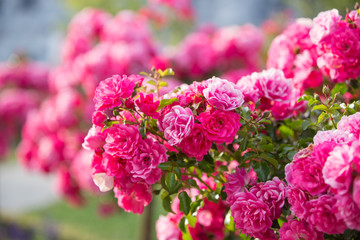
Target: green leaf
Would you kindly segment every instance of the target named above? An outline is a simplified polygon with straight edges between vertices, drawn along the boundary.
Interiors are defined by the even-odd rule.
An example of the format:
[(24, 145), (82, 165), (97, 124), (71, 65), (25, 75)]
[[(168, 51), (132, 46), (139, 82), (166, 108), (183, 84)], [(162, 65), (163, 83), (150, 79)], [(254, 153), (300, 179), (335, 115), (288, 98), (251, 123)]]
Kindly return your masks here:
[(294, 138), (294, 131), (288, 127), (284, 125), (283, 125), (279, 127), (280, 134), (282, 138)]
[(166, 176), (164, 173), (161, 177), (160, 182), (163, 188), (167, 191), (169, 191), (168, 187), (166, 185)]
[(175, 73), (172, 68), (168, 68), (163, 72), (164, 74), (164, 76), (168, 76), (175, 75)]
[(267, 161), (277, 168), (278, 166), (278, 161), (275, 159), (265, 154), (260, 154), (260, 155), (259, 157)]
[(178, 101), (180, 101), (176, 98), (172, 98), (170, 99), (162, 99), (160, 102), (157, 110), (159, 110), (167, 106), (172, 104), (173, 102)]
[(225, 188), (225, 186), (222, 186), (221, 190), (219, 196), (220, 194), (220, 198), (223, 200), (226, 200), (227, 198), (227, 194), (228, 193), (224, 192)]
[(301, 125), (302, 130), (306, 130), (309, 126), (313, 124), (312, 121), (308, 120), (304, 120)]
[(140, 125), (139, 132), (142, 137), (142, 139), (146, 139), (147, 138), (146, 133), (145, 121), (142, 121)]
[(319, 110), (323, 111), (327, 111), (328, 109), (326, 106), (321, 104), (322, 105), (317, 105), (312, 108), (312, 111)]
[(181, 182), (177, 181), (175, 177), (175, 174), (173, 173), (168, 173), (166, 177), (166, 184), (169, 190), (169, 193), (170, 195), (178, 191), (179, 187), (180, 189), (179, 184), (181, 187)]
[(202, 201), (200, 198), (199, 200), (192, 202), (190, 206), (190, 212), (193, 213), (194, 213), (201, 204), (201, 200)]
[(313, 97), (308, 95), (304, 95), (300, 97), (297, 102), (305, 101), (309, 101), (309, 100), (313, 99)]
[(164, 209), (168, 212), (174, 213), (172, 209), (171, 208), (171, 198), (168, 196), (166, 196), (163, 200), (162, 204)]
[(185, 221), (186, 220), (185, 216), (183, 217), (182, 217), (179, 223), (179, 228), (184, 234), (186, 232)]
[(183, 191), (178, 194), (179, 201), (180, 199), (179, 210), (182, 212), (186, 215), (188, 215), (190, 211), (190, 208), (191, 200), (187, 193), (184, 191)]
[(171, 171), (173, 167), (171, 162), (162, 162), (164, 163), (160, 163), (158, 166), (158, 168), (159, 168), (165, 171)]
[(190, 184), (192, 186), (196, 188), (198, 188), (198, 186), (195, 180), (193, 179), (189, 179), (185, 181)]
[(336, 93), (338, 93), (342, 95), (344, 95), (347, 91), (347, 87), (346, 83), (338, 83), (338, 85), (337, 83), (331, 91), (331, 96), (334, 97)]
[(215, 169), (214, 159), (209, 155), (205, 155), (202, 161), (198, 162), (198, 167), (203, 171), (206, 173), (211, 173), (215, 172), (215, 171), (214, 167)]
[(164, 81), (160, 81), (159, 84), (160, 87), (167, 87), (168, 85), (168, 83)]
[(153, 80), (149, 80), (147, 83), (151, 85), (152, 85), (156, 86), (156, 82)]
[(194, 216), (187, 215), (186, 217), (188, 221), (190, 226), (193, 227), (195, 227), (196, 221), (197, 223), (197, 218)]
[(182, 173), (181, 175), (181, 169), (179, 167), (175, 167), (174, 169), (174, 173), (175, 173), (179, 181), (180, 180), (181, 180)]
[(140, 72), (140, 76), (141, 75), (149, 76), (149, 74), (145, 72)]
[(319, 116), (317, 122), (318, 124), (322, 122), (327, 115), (325, 112), (322, 112)]
[(262, 161), (258, 162), (253, 163), (253, 169), (257, 174), (258, 179), (262, 182), (266, 182), (267, 181), (269, 176), (271, 172), (271, 170), (266, 162)]

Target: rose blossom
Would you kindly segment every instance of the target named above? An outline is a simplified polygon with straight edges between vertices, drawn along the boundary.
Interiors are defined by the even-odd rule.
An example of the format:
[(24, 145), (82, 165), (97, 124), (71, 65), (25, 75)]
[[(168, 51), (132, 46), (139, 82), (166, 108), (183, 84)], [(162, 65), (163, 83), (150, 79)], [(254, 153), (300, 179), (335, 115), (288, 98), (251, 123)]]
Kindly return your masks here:
[(113, 77), (105, 79), (106, 80), (101, 81), (99, 85), (96, 89), (94, 98), (95, 106), (96, 110), (103, 110), (107, 108), (111, 108), (116, 107), (121, 105), (121, 100), (127, 98), (131, 97), (137, 82), (140, 86), (143, 79), (140, 75), (132, 75), (128, 76), (124, 75), (122, 77), (118, 75), (114, 75)]
[(214, 142), (220, 144), (225, 142), (227, 143), (231, 143), (241, 125), (239, 121), (240, 117), (238, 113), (233, 112), (229, 112), (220, 110), (214, 110), (216, 111), (209, 112), (209, 111), (201, 113), (196, 120), (199, 120), (203, 128), (206, 132), (209, 139)]
[(244, 168), (236, 168), (236, 172), (231, 174), (227, 175), (227, 183), (224, 184), (225, 188), (224, 190), (227, 194), (227, 200), (231, 205), (235, 201), (234, 196), (237, 192), (241, 192), (244, 191), (245, 187), (249, 185), (254, 185), (257, 180), (257, 176), (255, 171), (254, 173), (253, 169), (251, 169), (247, 172)]
[(354, 179), (353, 184), (353, 194), (352, 194), (354, 202), (357, 204), (358, 208), (360, 208), (360, 176), (358, 176)]
[(111, 190), (114, 186), (114, 178), (106, 175), (105, 173), (98, 173), (94, 175), (93, 174), (93, 179), (94, 183), (98, 186), (101, 192), (105, 192)]
[(322, 240), (324, 239), (323, 234), (317, 231), (313, 226), (302, 220), (299, 221), (295, 219), (290, 219), (287, 223), (283, 223), (283, 226), (279, 229), (279, 233), (280, 237), (279, 240), (294, 240), (298, 239), (309, 240)]
[(308, 209), (305, 207), (308, 200), (306, 195), (305, 192), (298, 188), (289, 186), (286, 191), (286, 196), (289, 203), (291, 212), (295, 214), (299, 219), (303, 219), (307, 213)]
[(237, 86), (243, 94), (246, 101), (251, 101), (256, 102), (259, 98), (259, 90), (255, 84), (256, 83), (256, 79), (251, 77), (253, 75), (248, 75), (241, 77), (236, 84)]
[(137, 143), (136, 147), (137, 149), (133, 158), (127, 161), (126, 166), (127, 171), (131, 174), (131, 178), (133, 182), (137, 182), (143, 180), (149, 184), (153, 184), (160, 179), (161, 175), (161, 170), (157, 166), (161, 163), (167, 161), (166, 148), (158, 142), (154, 140), (150, 139), (143, 139)]
[(266, 182), (261, 182), (252, 187), (249, 191), (254, 194), (257, 198), (261, 200), (268, 205), (270, 212), (272, 221), (273, 220), (279, 218), (281, 214), (283, 206), (284, 206), (285, 202), (285, 192), (286, 184), (277, 177), (274, 177), (273, 180), (270, 180)]
[(289, 79), (285, 78), (283, 71), (276, 69), (270, 68), (272, 69), (265, 70), (259, 73), (254, 73), (250, 76), (256, 80), (256, 86), (259, 90), (260, 96), (267, 98), (274, 101), (288, 101), (291, 95), (293, 87), (293, 82)]
[(160, 113), (156, 112), (159, 105), (160, 101), (154, 101), (152, 93), (145, 96), (143, 93), (140, 93), (140, 98), (135, 101), (136, 104), (144, 114), (149, 116), (155, 119), (158, 119), (160, 115), (158, 114)]
[(195, 123), (194, 127), (190, 135), (187, 137), (181, 142), (179, 146), (182, 152), (186, 154), (186, 155), (190, 157), (194, 157), (198, 160), (200, 161), (202, 160), (204, 155), (206, 155), (208, 150), (210, 150), (212, 143), (207, 137), (207, 136), (204, 130), (201, 125), (202, 124)]
[(230, 207), (232, 215), (234, 219), (236, 228), (240, 229), (244, 233), (251, 235), (255, 233), (263, 232), (272, 226), (272, 221), (270, 217), (271, 214), (268, 206), (264, 202), (259, 199), (253, 194), (245, 189), (245, 191), (236, 193), (234, 197), (235, 199), (234, 203)]
[(346, 143), (351, 141), (354, 140), (354, 137), (352, 133), (341, 131), (343, 130), (335, 129), (337, 130), (318, 131), (316, 135), (314, 136), (313, 140), (315, 145), (328, 141), (338, 143), (336, 144)]
[(338, 130), (345, 131), (353, 134), (355, 138), (359, 138), (360, 132), (360, 112), (358, 112), (354, 114), (349, 116), (343, 116), (340, 121), (339, 121), (337, 126)]
[(194, 117), (192, 112), (190, 108), (185, 108), (185, 109), (180, 106), (173, 106), (170, 111), (170, 112), (166, 114), (162, 120), (162, 129), (164, 129), (164, 135), (167, 140), (171, 146), (179, 144), (182, 140), (190, 135), (194, 125)]
[(211, 81), (207, 87), (203, 91), (205, 97), (210, 105), (217, 109), (226, 111), (230, 111), (235, 109), (241, 106), (244, 102), (244, 97), (240, 89), (234, 84), (224, 79), (213, 77)]
[(352, 179), (352, 164), (354, 159), (358, 159), (358, 155), (360, 144), (356, 141), (350, 146), (345, 144), (340, 146), (335, 147), (333, 151), (330, 154), (326, 161), (322, 172), (326, 183), (330, 185), (333, 188), (337, 189), (339, 194), (343, 194), (348, 192), (349, 190)]
[(336, 196), (338, 201), (336, 203), (335, 208), (337, 212), (337, 216), (339, 219), (343, 219), (346, 224), (348, 228), (353, 229), (360, 231), (360, 209), (356, 203), (352, 199), (351, 195), (347, 194), (343, 195), (338, 195)]
[(319, 13), (318, 16), (313, 19), (313, 26), (309, 34), (311, 39), (314, 44), (317, 44), (332, 32), (336, 29), (338, 23), (341, 19), (341, 17), (337, 9), (333, 9), (328, 11), (322, 12)]
[(286, 179), (289, 185), (298, 187), (302, 190), (307, 191), (312, 195), (316, 195), (324, 193), (328, 190), (328, 185), (324, 181), (322, 172), (323, 164), (311, 154), (313, 146), (311, 144), (307, 149), (299, 152), (295, 155), (293, 161), (286, 165), (285, 169)]
[(106, 143), (103, 147), (107, 153), (126, 159), (132, 159), (138, 147), (138, 143), (141, 138), (138, 128), (132, 125), (113, 124), (113, 126), (107, 129)]
[(158, 220), (156, 222), (156, 235), (158, 240), (181, 240), (182, 238), (182, 233), (175, 222), (171, 221), (171, 219), (167, 216), (160, 216)]
[(305, 219), (306, 221), (318, 230), (325, 233), (332, 234), (342, 234), (347, 228), (343, 220), (336, 217), (337, 212), (334, 208), (336, 201), (335, 197), (328, 195), (323, 195), (318, 198), (311, 200), (306, 203), (306, 208), (308, 209), (308, 213)]

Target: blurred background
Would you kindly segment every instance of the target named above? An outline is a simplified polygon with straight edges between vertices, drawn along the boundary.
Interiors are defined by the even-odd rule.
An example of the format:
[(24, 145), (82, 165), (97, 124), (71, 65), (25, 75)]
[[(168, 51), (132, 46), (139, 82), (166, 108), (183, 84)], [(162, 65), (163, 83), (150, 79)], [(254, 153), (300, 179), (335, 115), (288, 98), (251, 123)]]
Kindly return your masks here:
[[(0, 60), (3, 64), (0, 68), (0, 153), (2, 157), (0, 161), (0, 239), (155, 239), (154, 222), (163, 210), (155, 197), (152, 216), (146, 217), (123, 212), (117, 207), (113, 196), (88, 193), (83, 193), (80, 200), (69, 197), (76, 188), (64, 189), (62, 183), (74, 180), (62, 172), (59, 183), (58, 171), (54, 174), (51, 168), (46, 168), (29, 170), (27, 160), (19, 160), (20, 157), (24, 158), (24, 144), (29, 148), (39, 147), (40, 142), (33, 141), (29, 147), (22, 141), (21, 150), (15, 150), (21, 139), (40, 129), (42, 123), (38, 123), (39, 128), (30, 129), (35, 123), (25, 125), (26, 112), (38, 108), (52, 94), (59, 94), (58, 87), (60, 80), (52, 80), (59, 76), (53, 72), (60, 69), (55, 67), (69, 65), (61, 49), (69, 33), (68, 26), (72, 18), (79, 12), (88, 7), (100, 8), (113, 15), (124, 9), (135, 11), (151, 20), (151, 30), (157, 48), (171, 49), (175, 51), (186, 36), (195, 31), (214, 31), (210, 29), (251, 23), (265, 33), (266, 39), (262, 51), (262, 58), (266, 58), (266, 52), (271, 40), (285, 28), (294, 19), (300, 17), (313, 18), (321, 11), (337, 8), (342, 16), (353, 7), (356, 1), (350, 0), (225, 0), (192, 0), (191, 11), (180, 12), (179, 16), (173, 14), (174, 9), (162, 8), (160, 12), (154, 9), (159, 5), (150, 5), (158, 1), (133, 0), (0, 0)], [(51, 106), (46, 115), (51, 119), (52, 111), (70, 98), (60, 98), (56, 104)], [(151, 223), (152, 231), (148, 237), (138, 229)], [(90, 125), (76, 122), (86, 132)], [(77, 143), (80, 147), (84, 134), (76, 133), (79, 139)], [(15, 88), (22, 89), (15, 96), (10, 94)], [(21, 83), (9, 83), (9, 79), (16, 79)], [(48, 153), (51, 160), (59, 157)], [(49, 87), (45, 82), (50, 79)], [(44, 147), (48, 141), (42, 141)], [(25, 159), (32, 159), (25, 154)], [(25, 123), (24, 131), (20, 130)], [(61, 114), (69, 113), (64, 110)], [(260, 63), (260, 68), (265, 65)], [(15, 65), (21, 63), (21, 67)]]

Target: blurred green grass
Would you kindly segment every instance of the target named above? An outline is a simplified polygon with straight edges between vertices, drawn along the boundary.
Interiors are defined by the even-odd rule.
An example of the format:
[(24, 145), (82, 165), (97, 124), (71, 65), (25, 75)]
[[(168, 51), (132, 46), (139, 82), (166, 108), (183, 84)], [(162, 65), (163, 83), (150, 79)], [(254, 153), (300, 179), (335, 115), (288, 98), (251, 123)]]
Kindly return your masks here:
[[(8, 222), (15, 223), (20, 226), (33, 229), (36, 233), (35, 239), (49, 239), (49, 233), (58, 237), (53, 239), (98, 240), (102, 239), (113, 240), (133, 240), (140, 239), (143, 235), (142, 231), (144, 222), (144, 215), (137, 215), (130, 213), (126, 213), (119, 208), (114, 214), (106, 217), (101, 217), (98, 212), (98, 205), (104, 199), (88, 196), (86, 205), (79, 208), (70, 207), (66, 202), (59, 202), (49, 207), (30, 212), (23, 215), (13, 216), (1, 214), (0, 217), (2, 222)], [(156, 239), (155, 230), (155, 223), (159, 215), (165, 213), (161, 206), (160, 200), (156, 196), (153, 200), (152, 214), (152, 239)]]

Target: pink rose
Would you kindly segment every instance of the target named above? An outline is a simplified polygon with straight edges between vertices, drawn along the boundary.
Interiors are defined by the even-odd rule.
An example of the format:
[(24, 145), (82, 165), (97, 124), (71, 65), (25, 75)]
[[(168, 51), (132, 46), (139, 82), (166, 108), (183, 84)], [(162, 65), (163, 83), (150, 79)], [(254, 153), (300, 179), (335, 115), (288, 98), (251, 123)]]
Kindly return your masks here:
[(328, 11), (322, 12), (319, 13), (318, 16), (313, 19), (313, 26), (309, 33), (311, 39), (314, 44), (317, 44), (331, 33), (336, 29), (338, 24), (342, 17), (339, 14), (338, 10), (337, 9), (333, 9)]
[(349, 116), (343, 116), (340, 121), (339, 121), (337, 126), (338, 130), (345, 131), (353, 134), (355, 138), (357, 138), (358, 140), (360, 133), (360, 112), (358, 112), (354, 114)]
[(286, 196), (289, 203), (291, 212), (295, 214), (299, 219), (303, 219), (306, 215), (308, 210), (306, 207), (306, 203), (308, 200), (306, 193), (300, 189), (295, 187), (291, 187), (290, 185), (286, 191)]
[(214, 77), (210, 80), (212, 80), (207, 87), (203, 91), (205, 97), (210, 105), (217, 109), (226, 111), (230, 111), (235, 109), (241, 106), (244, 102), (244, 98), (242, 93), (240, 89), (234, 84), (224, 79)]
[(353, 134), (337, 129), (337, 130), (318, 131), (316, 135), (314, 136), (313, 140), (315, 145), (328, 141), (330, 142), (334, 142), (338, 144), (347, 143), (355, 139), (353, 135)]
[(257, 198), (261, 200), (268, 205), (270, 212), (270, 216), (272, 220), (274, 220), (280, 217), (282, 210), (283, 207), (285, 203), (285, 192), (286, 184), (277, 177), (274, 177), (273, 180), (270, 180), (266, 182), (261, 182), (252, 187), (249, 191), (254, 194)]
[(248, 75), (244, 76), (238, 80), (236, 84), (237, 86), (243, 94), (244, 96), (245, 101), (251, 101), (255, 102), (260, 98), (259, 94), (259, 90), (255, 84), (256, 83), (256, 79), (251, 77), (256, 75), (252, 75)]
[(272, 224), (271, 215), (269, 208), (264, 202), (259, 199), (253, 194), (245, 189), (245, 192), (239, 192), (235, 194), (235, 200), (230, 207), (232, 215), (234, 219), (236, 228), (240, 229), (244, 233), (251, 235), (255, 233), (264, 232), (269, 228), (270, 228)]
[(157, 111), (160, 101), (154, 101), (152, 93), (145, 96), (143, 93), (140, 93), (140, 98), (135, 101), (136, 104), (144, 114), (149, 116), (155, 119), (159, 118), (160, 115), (159, 114)]
[(305, 220), (319, 231), (330, 234), (342, 234), (347, 228), (343, 220), (336, 217), (336, 211), (334, 207), (336, 203), (336, 198), (332, 196), (328, 195), (323, 195), (318, 198), (311, 200), (307, 202), (306, 207), (308, 209), (308, 213)]
[(107, 154), (109, 153), (104, 152), (102, 158), (102, 166), (107, 176), (116, 177), (122, 177), (125, 173), (125, 168), (124, 170), (126, 160), (120, 158), (120, 157), (113, 155)]
[(241, 125), (239, 121), (240, 117), (238, 113), (216, 110), (212, 112), (204, 112), (199, 115), (197, 119), (199, 120), (203, 128), (206, 132), (209, 139), (214, 142), (220, 144), (225, 142), (227, 143), (231, 143), (236, 135)]
[(181, 240), (182, 238), (182, 233), (178, 227), (176, 222), (171, 221), (171, 219), (167, 216), (160, 216), (158, 220), (156, 222), (156, 235), (158, 240)]
[(275, 69), (268, 69), (270, 70), (265, 70), (260, 73), (253, 73), (251, 77), (256, 79), (256, 86), (259, 90), (260, 97), (264, 97), (274, 101), (288, 101), (291, 95), (293, 87), (293, 82), (289, 79), (285, 78), (283, 71)]
[(119, 207), (123, 208), (126, 212), (132, 212), (140, 215), (143, 211), (145, 206), (146, 206), (151, 202), (152, 198), (151, 187), (146, 184), (138, 183), (134, 184), (134, 183), (129, 182), (124, 186), (126, 187), (122, 188), (114, 187), (114, 190), (115, 196), (118, 200), (118, 203)]
[(158, 142), (154, 140), (150, 139), (143, 139), (137, 143), (136, 148), (137, 148), (134, 157), (131, 159), (127, 160), (126, 166), (126, 170), (131, 174), (131, 178), (133, 182), (136, 182), (144, 180), (147, 184), (153, 184), (160, 179), (161, 175), (161, 170), (157, 167), (159, 164), (167, 161), (166, 148)]
[(353, 192), (352, 196), (354, 201), (360, 209), (360, 176), (358, 176), (354, 179), (353, 184)]
[(257, 179), (256, 172), (254, 172), (251, 168), (247, 173), (244, 168), (238, 169), (240, 168), (236, 168), (236, 172), (231, 174), (227, 175), (227, 183), (224, 184), (225, 188), (224, 190), (227, 194), (227, 201), (232, 205), (235, 200), (234, 196), (237, 192), (241, 192), (249, 185), (253, 185), (256, 183)]
[[(312, 195), (316, 195), (324, 193), (329, 189), (328, 185), (324, 181), (322, 171), (323, 167), (323, 163), (322, 163), (312, 155), (309, 153), (305, 155), (301, 150), (299, 153), (295, 155), (293, 160), (290, 164), (286, 165), (285, 169), (286, 179), (289, 185), (298, 187), (302, 190), (307, 191)], [(311, 152), (312, 146), (308, 147)]]
[(353, 142), (351, 146), (345, 144), (345, 145), (335, 147), (333, 151), (330, 154), (326, 161), (322, 172), (326, 183), (330, 185), (333, 188), (338, 190), (338, 193), (343, 194), (349, 191), (352, 180), (352, 164), (355, 158), (359, 159), (358, 155), (360, 148), (359, 142)]
[(309, 240), (322, 240), (324, 239), (323, 234), (317, 231), (313, 226), (302, 220), (299, 221), (295, 219), (290, 219), (287, 223), (283, 223), (283, 226), (279, 229), (279, 233), (280, 237), (279, 240), (294, 240), (298, 239)]
[(190, 135), (183, 140), (180, 144), (179, 146), (182, 152), (186, 154), (187, 156), (191, 157), (195, 157), (198, 161), (202, 160), (204, 155), (206, 155), (208, 150), (210, 150), (212, 143), (208, 138), (204, 130), (201, 125), (202, 124), (195, 123), (194, 127)]
[(102, 128), (98, 126), (94, 125), (90, 128), (90, 129), (86, 137), (85, 136), (84, 142), (82, 145), (83, 148), (87, 150), (95, 150), (101, 147), (105, 144), (106, 132), (102, 132)]
[(192, 112), (190, 108), (185, 108), (185, 109), (180, 106), (173, 106), (170, 111), (164, 117), (162, 121), (162, 129), (164, 129), (164, 135), (167, 140), (171, 146), (179, 144), (184, 139), (190, 135), (194, 125), (194, 117)]
[(335, 207), (335, 208), (337, 212), (337, 216), (339, 219), (343, 219), (346, 224), (348, 228), (360, 231), (360, 209), (358, 205), (354, 202), (350, 194), (346, 194), (344, 195), (337, 195), (337, 201)]
[(94, 98), (95, 106), (96, 110), (103, 110), (107, 108), (119, 107), (122, 103), (122, 99), (131, 97), (137, 83), (140, 86), (143, 79), (140, 75), (132, 75), (128, 76), (124, 75), (122, 77), (118, 75), (114, 75), (113, 77), (105, 79), (105, 80), (100, 82), (99, 86), (96, 89)]
[(107, 135), (105, 140), (106, 142), (103, 147), (108, 154), (114, 155), (124, 159), (132, 159), (134, 156), (138, 148), (138, 144), (141, 138), (138, 128), (132, 125), (113, 124), (113, 126), (107, 129)]

